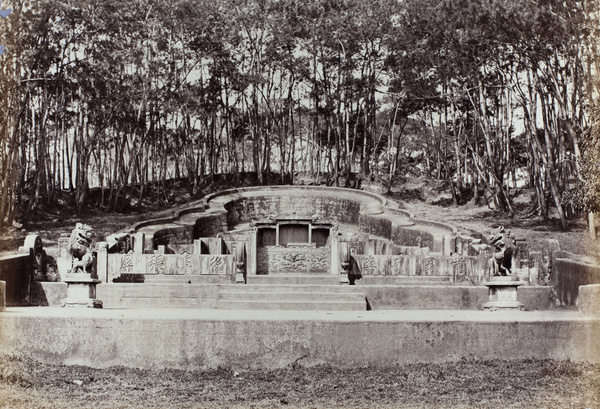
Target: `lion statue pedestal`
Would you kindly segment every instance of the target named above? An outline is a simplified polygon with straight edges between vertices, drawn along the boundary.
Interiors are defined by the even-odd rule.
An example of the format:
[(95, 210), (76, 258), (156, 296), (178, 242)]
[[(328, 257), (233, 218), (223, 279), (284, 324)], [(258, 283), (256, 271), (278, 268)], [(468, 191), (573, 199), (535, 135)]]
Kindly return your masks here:
[(489, 288), (489, 301), (483, 304), (482, 309), (491, 311), (502, 310), (524, 310), (524, 305), (518, 301), (517, 292), (517, 288), (525, 283), (521, 281), (515, 276), (493, 276), (483, 284)]
[(61, 307), (77, 307), (100, 308), (103, 306), (102, 301), (96, 299), (96, 285), (101, 282), (100, 280), (93, 278), (88, 274), (80, 274), (76, 275), (68, 276), (63, 280), (68, 284), (67, 291), (67, 297), (61, 301)]

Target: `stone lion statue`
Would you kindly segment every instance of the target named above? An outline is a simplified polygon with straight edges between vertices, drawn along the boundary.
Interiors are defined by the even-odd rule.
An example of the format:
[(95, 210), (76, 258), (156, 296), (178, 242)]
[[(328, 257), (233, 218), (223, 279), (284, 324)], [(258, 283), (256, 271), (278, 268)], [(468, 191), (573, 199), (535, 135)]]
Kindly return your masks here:
[(490, 244), (494, 249), (494, 253), (488, 264), (489, 272), (491, 276), (496, 276), (500, 275), (504, 276), (512, 274), (512, 260), (518, 250), (515, 238), (508, 229), (506, 231), (502, 225), (491, 235), (489, 240)]
[(77, 223), (69, 238), (68, 247), (69, 251), (73, 257), (71, 273), (85, 273), (94, 274), (94, 259), (93, 250), (95, 243), (95, 239), (96, 235), (91, 226), (81, 223)]

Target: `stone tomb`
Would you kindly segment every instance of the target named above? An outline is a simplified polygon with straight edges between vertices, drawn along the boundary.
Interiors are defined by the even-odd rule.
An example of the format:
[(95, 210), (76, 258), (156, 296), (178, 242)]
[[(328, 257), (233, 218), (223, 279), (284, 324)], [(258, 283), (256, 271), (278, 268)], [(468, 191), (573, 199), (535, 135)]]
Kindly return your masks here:
[(252, 227), (251, 239), (252, 247), (256, 256), (249, 272), (258, 275), (284, 273), (309, 274), (338, 274), (338, 247), (337, 228), (332, 224), (303, 219), (277, 219), (272, 221), (255, 223)]

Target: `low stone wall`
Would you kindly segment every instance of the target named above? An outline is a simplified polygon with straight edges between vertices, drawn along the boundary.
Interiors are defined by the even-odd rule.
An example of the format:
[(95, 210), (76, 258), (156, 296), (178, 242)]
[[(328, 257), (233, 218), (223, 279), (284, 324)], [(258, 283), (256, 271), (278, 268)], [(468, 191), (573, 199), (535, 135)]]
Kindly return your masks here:
[(31, 287), (31, 305), (36, 306), (59, 306), (63, 299), (67, 298), (67, 283), (63, 282), (41, 282), (33, 281)]
[(564, 258), (552, 258), (552, 266), (551, 281), (561, 305), (577, 305), (579, 290), (580, 286), (592, 284), (600, 284), (600, 266), (576, 261)]
[(208, 283), (196, 284), (147, 284), (112, 283), (108, 284), (99, 284), (96, 290), (97, 298), (103, 302), (103, 309), (137, 309), (162, 308), (213, 309), (217, 307), (217, 302), (221, 285)]
[(466, 256), (454, 257), (438, 256), (402, 255), (353, 255), (355, 262), (352, 268), (356, 268), (359, 274), (363, 276), (373, 275), (386, 276), (447, 276), (451, 277), (453, 282), (462, 282), (466, 281), (471, 283), (478, 284), (485, 278), (485, 269), (487, 265), (487, 259), (485, 256), (473, 257)]
[[(359, 229), (362, 231), (370, 234), (388, 239), (392, 239), (392, 222), (388, 219), (381, 217), (361, 214), (359, 218)], [(404, 244), (402, 243), (395, 243), (398, 244)]]
[(227, 231), (227, 213), (223, 211), (211, 211), (211, 212), (201, 216), (196, 220), (194, 227), (194, 232), (193, 234), (195, 239), (202, 237), (209, 237), (214, 236), (220, 232)]
[[(290, 186), (270, 186), (262, 187), (232, 189), (208, 195), (203, 203), (197, 203), (193, 208), (182, 210), (173, 217), (138, 223), (133, 230), (145, 228), (148, 244), (146, 250), (156, 249), (158, 245), (164, 245), (189, 242), (195, 238), (212, 236), (232, 228), (237, 225), (258, 220), (268, 220), (274, 217), (302, 219), (315, 219), (342, 224), (358, 225), (361, 231), (391, 240), (398, 245), (427, 247), (434, 252), (441, 252), (445, 251), (443, 241), (427, 231), (428, 227), (436, 228), (438, 237), (445, 231), (450, 235), (455, 233), (454, 227), (441, 223), (417, 219), (410, 213), (388, 206), (385, 197), (360, 190), (337, 188)], [(391, 220), (382, 215), (384, 210), (410, 218), (409, 225), (393, 227)], [(195, 223), (188, 216), (192, 214), (198, 217)], [(193, 226), (187, 224), (191, 222)]]
[(194, 239), (194, 226), (177, 226), (179, 227), (166, 228), (159, 230), (154, 233), (153, 239), (153, 246), (156, 250), (160, 245), (165, 245), (183, 243), (191, 243)]
[[(215, 255), (179, 254), (140, 254), (133, 253), (129, 254), (107, 254), (107, 273), (106, 282), (112, 282), (113, 279), (125, 274), (159, 275), (205, 275), (212, 274), (228, 276), (233, 280), (235, 279), (235, 263), (233, 255)], [(104, 277), (100, 277), (101, 280), (105, 281)]]
[(30, 302), (29, 295), (31, 282), (33, 273), (32, 268), (32, 257), (28, 254), (21, 254), (12, 256), (0, 257), (0, 280), (6, 282), (6, 305), (11, 306), (28, 305)]
[[(198, 209), (194, 208), (179, 212), (176, 216), (169, 218), (152, 220), (135, 224), (131, 230), (143, 232), (146, 234), (144, 247), (144, 251), (149, 253), (157, 249), (159, 245), (166, 245), (189, 244), (196, 238), (214, 236), (218, 233), (227, 230), (227, 215), (225, 211), (214, 210), (203, 213), (203, 208)], [(180, 217), (184, 217), (191, 213), (195, 213), (197, 216), (192, 222), (182, 222)]]
[(600, 363), (600, 320), (580, 319), (546, 320), (538, 314), (534, 320), (525, 313), (500, 317), (495, 313), (479, 312), (477, 316), (463, 320), (411, 314), (403, 316), (379, 315), (367, 312), (344, 314), (257, 313), (250, 315), (246, 314), (189, 312), (183, 317), (180, 311), (132, 311), (88, 310), (85, 315), (66, 308), (55, 314), (40, 309), (38, 314), (3, 314), (0, 324), (0, 350), (5, 354), (20, 354), (51, 364), (82, 365), (99, 368), (118, 366), (138, 368), (175, 368), (191, 370), (223, 367), (236, 368), (284, 368), (298, 362), (305, 366), (329, 365), (334, 367), (389, 366), (412, 363), (438, 363), (456, 361), (468, 356), (484, 360), (539, 359), (570, 360), (576, 362)]
[[(489, 301), (488, 288), (484, 286), (411, 286), (361, 285), (359, 280), (358, 288), (365, 293), (372, 310), (480, 310), (485, 302)], [(526, 311), (550, 310), (555, 307), (555, 300), (553, 291), (551, 287), (533, 287), (523, 286), (518, 288), (518, 300), (523, 304)]]
[(433, 235), (425, 231), (399, 226), (393, 228), (392, 237), (393, 242), (399, 245), (408, 246), (424, 247), (428, 247), (432, 251), (434, 251), (434, 240)]

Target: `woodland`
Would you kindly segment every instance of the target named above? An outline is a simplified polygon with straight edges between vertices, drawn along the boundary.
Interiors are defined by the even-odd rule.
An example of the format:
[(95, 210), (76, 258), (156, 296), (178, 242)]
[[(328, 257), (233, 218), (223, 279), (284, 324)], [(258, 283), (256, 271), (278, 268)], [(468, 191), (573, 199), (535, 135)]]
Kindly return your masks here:
[(222, 174), (239, 181), (240, 175), (253, 174), (257, 184), (293, 183), (299, 174), (308, 175), (317, 183), (357, 187), (361, 181), (379, 181), (388, 190), (402, 177), (421, 176), (448, 181), (455, 205), (486, 200), (508, 216), (514, 212), (510, 193), (521, 186), (535, 191), (532, 212), (545, 219), (555, 211), (563, 228), (578, 214), (600, 211), (600, 111), (597, 103), (600, 86), (599, 0), (129, 0), (2, 0), (2, 7), (13, 11), (0, 21), (0, 43), (6, 47), (0, 58), (0, 226), (34, 217), (41, 205), (52, 205), (63, 192), (68, 192), (78, 213), (90, 205), (111, 212), (147, 198), (168, 202), (173, 180), (183, 180), (193, 196), (202, 185)]

